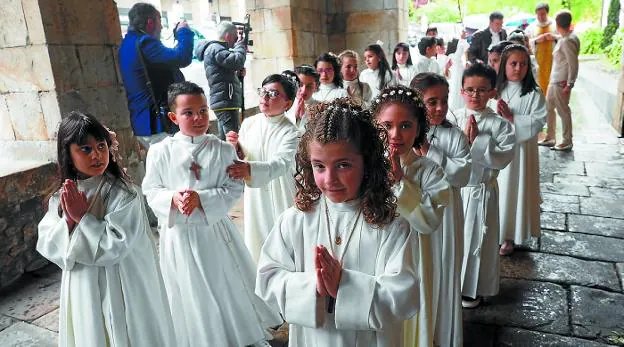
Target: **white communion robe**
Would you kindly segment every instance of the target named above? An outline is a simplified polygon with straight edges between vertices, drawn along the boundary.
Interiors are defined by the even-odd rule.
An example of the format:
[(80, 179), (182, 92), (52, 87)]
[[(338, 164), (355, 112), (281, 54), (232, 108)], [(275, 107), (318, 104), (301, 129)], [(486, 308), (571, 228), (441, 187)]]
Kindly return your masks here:
[(283, 115), (268, 117), (261, 113), (245, 119), (241, 126), (239, 134), (239, 144), (251, 169), (251, 178), (245, 181), (246, 186), (244, 197), (244, 235), (245, 243), (252, 255), (253, 260), (257, 262), (264, 241), (271, 230), (275, 221), (280, 214), (292, 205), (296, 193), (294, 177), (295, 169), (295, 158), (300, 134), (296, 127)]
[(337, 98), (349, 97), (346, 89), (339, 87), (332, 83), (333, 84), (320, 84), (318, 89), (312, 96), (312, 100), (318, 103), (325, 102), (330, 102)]
[(435, 59), (429, 58), (425, 56), (420, 56), (415, 63), (415, 70), (416, 74), (427, 72), (435, 73), (441, 75), (442, 73), (437, 61)]
[(123, 184), (112, 176), (105, 174), (78, 181), (78, 189), (85, 193), (91, 207), (70, 233), (65, 218), (59, 216), (60, 193), (56, 194), (50, 198), (48, 211), (39, 224), (38, 233), (37, 251), (62, 269), (59, 322), (59, 346), (68, 347), (92, 346), (97, 347), (120, 346), (176, 346), (173, 324), (159, 267), (154, 243), (149, 237), (150, 229), (141, 195), (137, 187), (130, 185), (126, 188)]
[[(359, 80), (364, 83), (368, 84), (371, 90), (371, 100), (375, 99), (379, 95), (381, 91), (379, 88), (380, 81), (379, 74), (379, 69), (373, 70), (367, 68), (359, 74)], [(389, 85), (392, 85), (396, 83), (393, 75), (391, 71), (387, 71), (383, 84), (384, 88)]]
[[(159, 220), (161, 267), (172, 313), (177, 339), (175, 346), (246, 346), (271, 337), (265, 328), (281, 324), (281, 318), (254, 294), (256, 267), (239, 233), (227, 214), (243, 192), (243, 180), (233, 180), (226, 174), (226, 167), (234, 162), (236, 155), (233, 147), (212, 135), (191, 137), (178, 133), (151, 147), (146, 160), (146, 175), (142, 184), (148, 203)], [(184, 189), (191, 189), (198, 193), (202, 208), (195, 209), (189, 217), (184, 215), (171, 204), (174, 193)], [(190, 169), (193, 161), (201, 166), (199, 180)]]
[(500, 274), (499, 243), (498, 187), (497, 182), (498, 172), (503, 169), (513, 160), (515, 143), (515, 137), (513, 126), (488, 107), (480, 112), (468, 109), (462, 109), (456, 112), (459, 128), (463, 129), (471, 114), (475, 116), (478, 126), (478, 134), (474, 142), (471, 146), (472, 166), (470, 179), (468, 185), (462, 189), (462, 196), (464, 207), (464, 252), (461, 277), (462, 281), (462, 295), (474, 298), (478, 296), (495, 296), (499, 290)]
[(433, 257), (440, 252), (433, 250), (432, 233), (440, 228), (443, 220), (444, 210), (449, 201), (450, 187), (444, 176), (443, 169), (429, 159), (418, 156), (411, 150), (400, 158), (404, 176), (394, 188), (397, 199), (399, 215), (408, 221), (413, 232), (418, 234), (419, 252), (414, 254), (414, 262), (419, 264), (420, 279), (419, 283), (420, 293), (420, 303), (419, 314), (409, 321), (405, 322), (405, 346), (413, 347), (433, 346), (435, 319), (437, 308), (437, 293), (433, 292), (435, 287), (434, 282), (439, 282), (439, 270), (434, 268)]
[(500, 219), (500, 243), (510, 240), (517, 244), (521, 244), (533, 237), (541, 236), (540, 223), (540, 207), (541, 201), (539, 181), (539, 163), (537, 137), (546, 122), (547, 111), (545, 98), (538, 89), (521, 96), (521, 82), (515, 82), (509, 81), (506, 87), (499, 93), (503, 100), (507, 102), (514, 115), (512, 123), (516, 134), (516, 142), (514, 158), (510, 164), (500, 172), (499, 177), (500, 203), (499, 207)]
[(349, 97), (357, 103), (361, 104), (363, 108), (368, 108), (370, 105), (372, 97), (372, 93), (371, 88), (368, 84), (360, 81), (357, 77), (354, 81), (343, 81), (345, 89), (346, 89)]
[(309, 120), (309, 116), (308, 107), (318, 103), (311, 98), (307, 101), (304, 101), (304, 113), (303, 118), (297, 119), (296, 114), (297, 111), (296, 106), (299, 102), (299, 98), (297, 97), (294, 102), (292, 107), (286, 111), (285, 115), (297, 128), (301, 136), (305, 132), (305, 128)]
[(462, 77), (465, 67), (465, 53), (468, 49), (470, 45), (468, 43), (465, 39), (460, 39), (458, 42), (456, 52), (448, 55), (452, 62), (452, 65), (449, 71), (449, 99), (448, 104), (450, 110), (455, 111), (465, 107), (465, 103), (461, 94), (462, 81)]
[[(354, 200), (344, 203), (333, 203), (323, 196), (306, 213), (292, 207), (279, 218), (264, 245), (259, 263), (256, 293), (272, 306), (278, 309), (289, 324), (289, 347), (390, 347), (401, 346), (403, 342), (403, 321), (415, 315), (418, 307), (417, 265), (412, 262), (412, 252), (419, 252), (408, 224), (403, 218), (398, 217), (384, 227), (379, 228), (366, 223), (362, 215), (358, 216), (360, 208), (360, 200)], [(323, 245), (337, 257), (342, 260), (343, 268), (333, 313), (328, 313), (328, 301), (326, 297), (318, 297), (316, 290), (315, 257), (317, 245)], [(345, 242), (338, 246), (333, 242), (338, 231)]]
[(444, 211), (443, 223), (436, 232), (431, 235), (433, 258), (434, 279), (433, 300), (437, 305), (437, 314), (432, 318), (435, 325), (434, 341), (437, 346), (461, 347), (463, 343), (461, 293), (461, 284), (460, 279), (464, 242), (463, 228), (464, 224), (463, 205), (461, 194), (461, 188), (467, 185), (470, 177), (471, 165), (470, 147), (467, 138), (461, 130), (447, 121), (441, 125), (431, 126), (427, 136), (430, 146), (426, 156), (441, 167), (450, 186), (449, 201)]
[(411, 82), (418, 72), (415, 65), (397, 64), (398, 65), (396, 70), (393, 70), (395, 80), (396, 80), (397, 84), (405, 86), (410, 87)]

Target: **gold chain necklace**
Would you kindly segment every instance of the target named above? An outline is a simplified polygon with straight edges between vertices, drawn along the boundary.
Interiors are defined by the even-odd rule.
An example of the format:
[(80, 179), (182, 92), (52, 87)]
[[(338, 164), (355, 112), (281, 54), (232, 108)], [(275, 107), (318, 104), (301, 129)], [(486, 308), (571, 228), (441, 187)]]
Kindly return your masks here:
[(328, 239), (330, 241), (330, 245), (332, 252), (335, 256), (334, 247), (334, 243), (338, 246), (342, 245), (344, 241), (345, 245), (344, 249), (339, 259), (341, 263), (352, 236), (355, 229), (358, 223), (359, 218), (361, 214), (361, 208), (358, 212), (354, 218), (353, 216), (353, 224), (350, 231), (346, 236), (346, 240), (341, 239), (343, 238), (337, 233), (334, 239), (332, 240), (330, 229), (330, 219), (327, 201), (324, 199), (325, 205), (326, 227)]

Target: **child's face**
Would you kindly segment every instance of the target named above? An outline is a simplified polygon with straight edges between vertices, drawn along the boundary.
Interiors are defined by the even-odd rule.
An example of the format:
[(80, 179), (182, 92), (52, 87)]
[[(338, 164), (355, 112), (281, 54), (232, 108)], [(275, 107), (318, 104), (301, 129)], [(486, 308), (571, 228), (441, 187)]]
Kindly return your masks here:
[(501, 59), (501, 55), (498, 53), (488, 53), (488, 65), (490, 66), (498, 73), (500, 65)]
[(106, 140), (98, 140), (89, 134), (84, 144), (80, 145), (73, 143), (69, 146), (70, 155), (73, 165), (78, 172), (87, 177), (97, 176), (103, 174), (107, 167), (109, 162), (109, 149)]
[(395, 52), (395, 58), (398, 64), (402, 64), (402, 65), (406, 64), (407, 61), (409, 57), (409, 51), (408, 51), (401, 48)]
[(291, 105), (292, 101), (287, 98), (285, 91), (282, 85), (277, 82), (265, 84), (262, 88), (265, 92), (269, 92), (273, 91), (278, 93), (273, 97), (267, 94), (266, 93), (264, 97), (260, 95), (260, 103), (259, 108), (262, 113), (269, 117), (280, 115), (284, 113)]
[(325, 144), (321, 144), (316, 141), (312, 141), (308, 147), (315, 183), (324, 195), (334, 203), (339, 203), (348, 201), (358, 197), (363, 177), (364, 169), (364, 164), (362, 154), (352, 145), (345, 142), (336, 142)]
[(374, 52), (370, 51), (365, 51), (364, 56), (365, 63), (369, 69), (374, 70), (378, 68), (380, 63), (380, 59)]
[(352, 81), (358, 78), (358, 64), (356, 59), (351, 57), (345, 57), (343, 58), (342, 59), (342, 63), (341, 70), (344, 80), (348, 81)]
[(301, 84), (298, 90), (297, 96), (305, 101), (308, 101), (316, 90), (316, 81), (314, 77), (308, 75), (302, 74), (298, 74), (298, 77), (301, 83)]
[(317, 72), (319, 73), (320, 77), (320, 83), (323, 84), (331, 84), (334, 82), (335, 72), (333, 66), (330, 62), (320, 61), (319, 61), (316, 66)]
[(444, 55), (445, 53), (445, 46), (443, 45), (436, 45), (436, 54), (439, 55)]
[(510, 54), (507, 58), (505, 69), (505, 73), (508, 80), (518, 82), (523, 81), (526, 76), (528, 72), (528, 60), (529, 58), (526, 53), (517, 51)]
[(411, 113), (409, 108), (403, 105), (396, 103), (392, 103), (382, 109), (377, 116), (377, 122), (387, 130), (390, 147), (396, 150), (400, 156), (410, 151), (414, 144), (415, 140), (419, 134), (420, 130), (416, 119)]
[(179, 126), (181, 132), (185, 135), (194, 137), (206, 134), (209, 126), (209, 115), (207, 101), (205, 95), (181, 94), (176, 97), (175, 102), (175, 107), (174, 112), (169, 112), (169, 117), (173, 122)]
[(467, 107), (468, 108), (477, 111), (481, 111), (485, 109), (489, 100), (495, 96), (496, 91), (492, 86), (490, 82), (486, 77), (478, 76), (465, 77), (461, 92)]
[(443, 85), (438, 85), (431, 87), (424, 90), (423, 97), (424, 101), (427, 111), (429, 123), (432, 125), (439, 125), (443, 123), (446, 118), (448, 110), (448, 95), (449, 91), (447, 86)]

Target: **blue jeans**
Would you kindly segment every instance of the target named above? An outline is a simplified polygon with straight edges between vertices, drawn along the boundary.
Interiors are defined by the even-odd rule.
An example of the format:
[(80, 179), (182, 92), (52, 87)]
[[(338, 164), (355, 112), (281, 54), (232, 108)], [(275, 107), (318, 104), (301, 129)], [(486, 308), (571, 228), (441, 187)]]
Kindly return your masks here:
[(238, 132), (240, 127), (239, 114), (241, 113), (237, 110), (226, 110), (222, 111), (216, 111), (215, 114), (217, 118), (218, 122), (218, 130), (220, 140), (225, 140), (225, 135), (230, 131)]

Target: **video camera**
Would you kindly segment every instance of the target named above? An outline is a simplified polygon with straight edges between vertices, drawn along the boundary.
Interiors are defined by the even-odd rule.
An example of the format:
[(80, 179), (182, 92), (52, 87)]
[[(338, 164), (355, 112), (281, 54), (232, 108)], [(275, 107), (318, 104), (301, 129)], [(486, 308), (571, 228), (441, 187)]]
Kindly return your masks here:
[(253, 30), (251, 26), (250, 25), (250, 15), (246, 14), (245, 18), (245, 22), (232, 22), (238, 29), (243, 31), (244, 35), (244, 42), (245, 46), (253, 46), (253, 40), (249, 40), (249, 33)]

